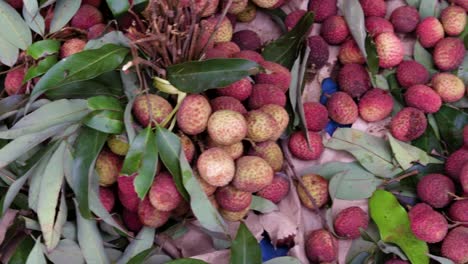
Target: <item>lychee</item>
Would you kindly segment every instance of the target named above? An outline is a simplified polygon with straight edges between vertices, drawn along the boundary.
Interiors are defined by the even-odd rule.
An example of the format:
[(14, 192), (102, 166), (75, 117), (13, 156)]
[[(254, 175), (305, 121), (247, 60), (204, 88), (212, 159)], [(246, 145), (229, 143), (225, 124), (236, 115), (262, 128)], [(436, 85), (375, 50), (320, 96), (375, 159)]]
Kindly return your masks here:
[(402, 141), (410, 141), (418, 138), (425, 132), (427, 125), (427, 120), (424, 114), (421, 110), (411, 107), (406, 107), (401, 110), (393, 117), (390, 125), (390, 129), (392, 136)]
[[(327, 203), (329, 199), (328, 190), (328, 181), (320, 175), (312, 174), (307, 174), (302, 176), (302, 180), (304, 184), (305, 188), (300, 184), (297, 185), (297, 190), (299, 197), (301, 201), (304, 206), (310, 209), (314, 209), (314, 203), (319, 209)], [(310, 197), (313, 198), (314, 202), (311, 201)]]
[(271, 84), (275, 85), (279, 88), (284, 92), (288, 90), (291, 80), (291, 74), (288, 69), (281, 65), (274, 62), (264, 61), (259, 64), (265, 69), (265, 72), (257, 74), (255, 78), (257, 84)]
[(463, 61), (466, 52), (464, 44), (461, 39), (452, 37), (448, 37), (441, 40), (436, 44), (434, 49), (433, 56), (435, 65), (442, 71), (449, 71), (456, 70), (460, 66)]
[(83, 5), (86, 4), (91, 5), (97, 7), (99, 7), (101, 3), (101, 0), (84, 0), (80, 3)]
[(26, 85), (23, 85), (23, 81), (25, 76), (26, 71), (25, 67), (18, 67), (8, 72), (6, 75), (4, 83), (4, 88), (7, 94), (9, 95), (24, 94), (26, 91)]
[(358, 108), (356, 104), (351, 97), (347, 93), (343, 92), (336, 92), (331, 95), (327, 102), (327, 107), (330, 118), (336, 122), (343, 125), (350, 124), (354, 123), (358, 117)]
[(251, 109), (256, 109), (260, 108), (265, 105), (269, 104), (273, 104), (285, 107), (287, 99), (282, 89), (276, 85), (272, 84), (257, 84), (253, 86), (251, 97), (249, 97), (248, 104)]
[(190, 204), (188, 201), (182, 200), (177, 207), (173, 210), (172, 211), (171, 217), (175, 218), (177, 220), (184, 217), (191, 212)]
[(233, 36), (233, 28), (231, 23), (228, 18), (224, 17), (216, 31), (215, 33), (214, 31), (217, 24), (219, 19), (218, 15), (207, 19), (201, 21), (202, 30), (209, 33), (210, 35), (214, 32), (213, 42), (215, 42), (213, 43), (232, 41), (231, 40)]
[(261, 158), (256, 156), (244, 156), (236, 160), (236, 170), (235, 175), (232, 182), (233, 186), (240, 190), (248, 192), (256, 192), (264, 188), (272, 182), (274, 173), (272, 167), (268, 163), (268, 162)]
[(149, 199), (151, 203), (157, 210), (162, 211), (171, 211), (177, 207), (182, 200), (182, 197), (179, 193), (176, 186), (172, 176), (167, 172), (160, 172), (155, 178), (150, 190), (148, 194)]
[(134, 180), (136, 176), (136, 173), (135, 175), (127, 176), (120, 176), (117, 178), (118, 190), (118, 197), (123, 207), (132, 212), (137, 212), (140, 200), (137, 193), (136, 193), (134, 185)]
[(202, 132), (206, 129), (208, 121), (212, 111), (209, 101), (203, 96), (198, 94), (190, 94), (183, 100), (177, 112), (177, 122), (178, 126), (185, 134), (192, 135), (196, 135)]
[(438, 41), (444, 37), (444, 29), (442, 25), (438, 19), (434, 17), (427, 17), (421, 21), (418, 25), (416, 31), (419, 41), (423, 47), (428, 48), (434, 47)]
[(259, 50), (262, 44), (261, 40), (257, 33), (251, 30), (243, 30), (236, 32), (233, 36), (232, 41), (238, 45), (241, 50), (250, 50), (254, 51)]
[(442, 208), (448, 205), (453, 199), (452, 194), (455, 193), (455, 187), (453, 181), (448, 177), (442, 174), (428, 174), (419, 181), (417, 185), (417, 192), (420, 199), (435, 208)]
[(392, 24), (387, 20), (385, 18), (379, 17), (367, 17), (365, 21), (365, 25), (367, 30), (371, 36), (376, 36), (382, 33), (390, 32), (394, 32), (394, 28)]
[(450, 36), (457, 36), (462, 33), (465, 28), (467, 20), (466, 12), (464, 8), (454, 5), (453, 6), (449, 6), (442, 11), (440, 18), (441, 21), (446, 34)]
[(287, 15), (284, 21), (284, 23), (288, 31), (289, 31), (296, 26), (296, 25), (300, 20), (306, 13), (307, 11), (300, 9), (293, 11)]
[(195, 146), (192, 141), (189, 137), (183, 134), (180, 134), (179, 136), (182, 148), (187, 161), (190, 163), (191, 163), (195, 155), (196, 150), (195, 147)]
[(219, 95), (234, 97), (240, 101), (247, 99), (250, 95), (252, 91), (252, 85), (251, 81), (247, 78), (245, 78), (233, 83), (230, 85), (223, 88), (219, 89), (216, 90)]
[(398, 259), (394, 258), (396, 259), (391, 259), (386, 261), (385, 264), (411, 264), (407, 261), (401, 260), (402, 259)]
[[(215, 14), (219, 4), (219, 0), (196, 0), (194, 1), (195, 5), (195, 9), (198, 14), (202, 17), (208, 17), (214, 14)], [(186, 1), (182, 0), (179, 2), (184, 2), (185, 6), (190, 6), (190, 1)]]
[(88, 29), (87, 36), (87, 40), (96, 39), (100, 37), (105, 33), (107, 27), (108, 26), (102, 23), (100, 23), (95, 25), (94, 25)]
[(16, 9), (22, 9), (23, 7), (23, 0), (6, 0), (7, 3), (11, 6)]
[(193, 170), (193, 174), (196, 179), (197, 179), (200, 184), (200, 185), (207, 196), (210, 196), (214, 194), (217, 189), (217, 187), (209, 184), (202, 178), (201, 178), (196, 170)]
[(212, 140), (218, 144), (223, 145), (231, 145), (239, 142), (246, 137), (247, 133), (247, 123), (245, 118), (239, 113), (234, 111), (228, 110), (220, 110), (214, 112), (209, 119), (208, 124), (208, 133)]
[(430, 74), (424, 66), (418, 62), (412, 60), (408, 60), (400, 63), (397, 68), (396, 76), (398, 81), (402, 87), (407, 88), (419, 84), (426, 84), (430, 78)]
[(464, 146), (468, 146), (468, 124), (464, 126), (463, 131), (463, 138)]
[(458, 179), (462, 170), (463, 166), (468, 162), (468, 150), (464, 148), (462, 148), (452, 153), (447, 159), (445, 165), (445, 170), (449, 176), (453, 179)]
[[(234, 0), (228, 10), (228, 13), (236, 15), (244, 11), (247, 6), (248, 2), (248, 0)], [(227, 2), (225, 0), (223, 3), (223, 7), (225, 6)]]
[(442, 243), (442, 247), (441, 250), (442, 256), (446, 257), (450, 259), (456, 263), (454, 264), (463, 264), (468, 262), (468, 227), (459, 226), (451, 230), (446, 237)]
[(460, 171), (459, 179), (462, 189), (464, 193), (468, 193), (468, 163), (466, 163), (462, 168)]
[(292, 154), (297, 158), (303, 160), (314, 160), (319, 159), (324, 149), (324, 148), (320, 134), (308, 130), (308, 134), (310, 142), (310, 149), (306, 137), (302, 131), (297, 131), (290, 136), (288, 144), (289, 149)]
[(351, 38), (347, 40), (340, 46), (340, 48), (338, 56), (339, 59), (342, 64), (353, 64), (351, 63), (360, 64), (364, 64), (366, 61), (361, 52), (354, 39)]
[(213, 112), (215, 112), (221, 110), (229, 110), (237, 112), (242, 114), (246, 114), (248, 112), (247, 111), (243, 104), (237, 99), (233, 97), (229, 96), (221, 96), (215, 98), (210, 101)]
[(137, 213), (136, 212), (132, 212), (124, 208), (122, 212), (122, 219), (125, 225), (130, 231), (135, 232), (139, 232), (143, 226), (143, 225), (140, 220)]
[(223, 218), (228, 221), (233, 222), (239, 221), (243, 219), (248, 213), (250, 209), (250, 207), (248, 207), (243, 210), (238, 212), (235, 212), (227, 210), (221, 208), (219, 211)]
[(73, 17), (70, 23), (72, 27), (78, 28), (83, 30), (87, 30), (93, 26), (97, 24), (99, 24), (103, 22), (103, 17), (100, 11), (94, 6), (86, 4), (83, 4), (78, 10)]
[(333, 223), (336, 234), (342, 237), (353, 239), (360, 237), (360, 228), (367, 229), (369, 221), (369, 218), (366, 212), (359, 207), (353, 206), (354, 207), (349, 207), (339, 212), (336, 216)]
[(248, 1), (248, 3), (246, 7), (243, 11), (236, 15), (236, 19), (240, 22), (241, 22), (247, 23), (253, 21), (256, 17), (257, 9), (256, 5), (251, 2), (252, 1)]
[(379, 59), (379, 66), (383, 68), (391, 68), (401, 63), (403, 59), (404, 55), (404, 50), (403, 45), (399, 38), (393, 33), (382, 33), (375, 38), (377, 52)]
[(271, 183), (264, 188), (257, 192), (257, 195), (268, 200), (269, 200), (274, 203), (279, 203), (282, 199), (286, 197), (289, 192), (290, 184), (288, 180), (284, 177), (278, 174), (276, 174), (273, 179)]
[(225, 51), (217, 49), (213, 47), (209, 47), (211, 48), (208, 48), (205, 54), (205, 55), (204, 59), (209, 60), (207, 59), (224, 58), (228, 58), (229, 56)]
[(99, 177), (99, 184), (104, 187), (111, 185), (116, 182), (118, 176), (122, 166), (122, 162), (121, 158), (117, 155), (107, 150), (103, 150), (98, 156), (96, 160), (95, 168)]
[(359, 102), (359, 114), (364, 121), (370, 122), (374, 122), (379, 121), (384, 119), (390, 115), (392, 111), (394, 103), (392, 95), (387, 91), (377, 88), (368, 91), (364, 95)]
[(405, 99), (408, 106), (416, 108), (421, 110), (426, 113), (433, 113), (438, 112), (442, 104), (441, 97), (437, 93), (437, 92), (432, 89), (428, 86), (419, 84), (420, 85), (416, 85), (409, 87), (404, 95)]
[(396, 32), (401, 33), (408, 33), (413, 32), (416, 28), (419, 22), (419, 13), (416, 8), (412, 6), (407, 5), (396, 8), (391, 15), (390, 20), (393, 25)]
[(448, 103), (453, 102), (460, 100), (464, 96), (466, 91), (465, 86), (462, 80), (458, 77), (450, 73), (441, 72), (443, 73), (438, 73), (433, 76), (431, 83), (434, 90), (439, 94), (443, 101)]
[(338, 80), (339, 86), (342, 91), (347, 93), (352, 97), (359, 97), (365, 93), (365, 92), (371, 88), (370, 78), (368, 73), (364, 66), (356, 63), (349, 64), (345, 64), (339, 73)]
[(448, 0), (453, 3), (454, 3), (459, 6), (465, 9), (465, 11), (467, 11), (468, 13), (468, 0)]
[(246, 114), (247, 126), (248, 129), (247, 136), (249, 139), (255, 142), (262, 142), (267, 140), (271, 138), (274, 134), (278, 127), (274, 118), (268, 114), (260, 110), (252, 110)]
[(115, 204), (115, 196), (111, 188), (101, 187), (100, 185), (99, 190), (99, 198), (101, 202), (101, 203), (108, 212), (111, 212)]
[(329, 17), (337, 14), (337, 1), (335, 0), (330, 0), (326, 1), (320, 0), (309, 0), (308, 10), (314, 13), (315, 17), (314, 18), (316, 22), (320, 23), (322, 22)]
[(269, 9), (273, 9), (277, 7), (281, 4), (285, 2), (282, 0), (252, 0), (252, 2), (256, 4), (259, 7)]
[(216, 43), (214, 47), (215, 47), (215, 49), (223, 51), (230, 57), (234, 54), (238, 52), (240, 52), (240, 50), (239, 46), (235, 43), (231, 41), (227, 42)]
[(80, 52), (84, 50), (84, 46), (85, 47), (87, 42), (83, 40), (77, 38), (73, 38), (64, 42), (60, 48), (60, 58), (65, 58), (72, 55)]
[(365, 16), (367, 17), (372, 16), (381, 17), (385, 17), (386, 13), (386, 4), (384, 0), (359, 0)]
[(229, 211), (236, 212), (242, 211), (246, 208), (249, 208), (252, 200), (252, 196), (251, 192), (241, 191), (230, 185), (219, 188), (218, 189), (215, 194), (216, 201), (220, 207), (224, 209)]
[(336, 238), (328, 231), (324, 229), (319, 229), (313, 231), (307, 236), (305, 244), (306, 254), (309, 260), (315, 263), (331, 263), (336, 261), (338, 253), (338, 242)]
[(264, 61), (264, 59), (262, 56), (262, 55), (255, 51), (249, 50), (243, 50), (241, 51), (236, 53), (232, 55), (233, 58), (237, 58), (250, 60), (256, 62), (256, 63), (260, 63)]
[(321, 35), (328, 44), (335, 45), (341, 44), (348, 36), (350, 34), (349, 29), (345, 20), (342, 16), (331, 16), (326, 19), (323, 23), (321, 29)]
[(327, 43), (322, 37), (317, 35), (318, 36), (310, 36), (308, 39), (308, 45), (310, 49), (310, 53), (308, 58), (308, 62), (313, 68), (317, 70), (321, 68), (327, 63), (329, 56), (329, 47)]
[(409, 216), (411, 230), (416, 237), (426, 242), (431, 243), (436, 243), (442, 241), (446, 235), (448, 230), (448, 225), (447, 221), (444, 216), (439, 213), (435, 211), (428, 205), (424, 203), (420, 203), (412, 207), (408, 214)]
[(454, 202), (450, 207), (448, 212), (450, 219), (451, 219), (458, 222), (463, 222), (465, 226), (468, 226), (468, 199), (464, 199), (466, 200), (459, 200)]
[(228, 153), (230, 157), (234, 160), (242, 156), (244, 151), (244, 147), (242, 142), (239, 142), (232, 145), (222, 145), (218, 144), (208, 137), (207, 142), (207, 147), (210, 148), (217, 147), (222, 149), (227, 153)]
[(154, 208), (148, 198), (147, 198), (140, 202), (140, 203), (138, 207), (138, 215), (140, 220), (143, 225), (150, 227), (157, 228), (162, 226), (167, 222), (169, 218), (171, 213), (169, 212), (161, 211)]
[(233, 159), (223, 150), (219, 148), (211, 148), (204, 151), (200, 156), (197, 161), (197, 169), (200, 176), (202, 178), (209, 184), (213, 186), (219, 187), (227, 185), (233, 179), (235, 172), (235, 165)]
[(153, 127), (157, 124), (161, 124), (169, 115), (173, 111), (173, 107), (167, 100), (160, 96), (153, 94), (147, 94), (136, 97), (134, 102), (133, 109), (133, 113), (140, 124), (146, 127), (151, 124)]
[(328, 112), (327, 108), (323, 105), (317, 102), (307, 102), (303, 104), (304, 113), (306, 124), (307, 129), (311, 131), (318, 132), (324, 129), (327, 125), (329, 121), (328, 116)]
[(117, 135), (110, 135), (108, 139), (107, 140), (107, 145), (111, 151), (115, 154), (122, 156), (126, 155), (130, 147), (127, 136), (124, 134), (121, 134)]
[(270, 115), (276, 121), (277, 127), (278, 129), (274, 132), (272, 137), (270, 139), (274, 141), (275, 141), (280, 138), (282, 134), (286, 129), (289, 123), (289, 116), (287, 112), (284, 107), (278, 105), (272, 104), (266, 104), (258, 109)]
[(272, 167), (274, 171), (281, 171), (283, 164), (283, 162), (284, 158), (283, 153), (280, 147), (276, 142), (272, 141), (267, 141), (259, 143), (258, 143), (253, 146), (252, 147), (249, 152), (249, 155), (258, 156), (262, 158)]

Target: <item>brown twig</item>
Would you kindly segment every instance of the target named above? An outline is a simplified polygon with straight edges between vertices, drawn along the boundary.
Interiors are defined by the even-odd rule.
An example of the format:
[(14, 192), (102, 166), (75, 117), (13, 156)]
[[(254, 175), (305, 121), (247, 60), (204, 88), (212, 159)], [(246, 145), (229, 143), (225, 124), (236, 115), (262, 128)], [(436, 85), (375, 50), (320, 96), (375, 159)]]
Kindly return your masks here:
[(396, 182), (399, 182), (404, 179), (418, 174), (419, 172), (418, 170), (414, 170), (410, 172), (409, 172), (392, 179), (386, 181), (379, 186), (379, 187), (383, 187)]

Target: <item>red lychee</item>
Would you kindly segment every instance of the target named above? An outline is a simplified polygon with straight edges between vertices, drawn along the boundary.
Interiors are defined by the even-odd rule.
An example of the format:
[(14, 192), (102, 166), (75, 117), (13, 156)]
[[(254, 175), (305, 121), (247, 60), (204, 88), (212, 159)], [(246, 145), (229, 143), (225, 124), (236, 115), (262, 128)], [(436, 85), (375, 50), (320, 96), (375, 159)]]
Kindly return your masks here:
[(181, 146), (184, 152), (186, 159), (189, 163), (191, 163), (195, 155), (196, 150), (195, 147), (195, 146), (192, 141), (189, 137), (181, 133), (179, 136), (181, 142)]
[(404, 48), (402, 43), (396, 35), (392, 33), (382, 33), (375, 38), (376, 47), (379, 59), (379, 66), (383, 68), (391, 68), (396, 66), (402, 62), (404, 55)]
[(214, 112), (211, 116), (208, 122), (208, 126), (207, 130), (209, 135), (214, 142), (221, 145), (231, 145), (239, 142), (246, 137), (247, 133), (247, 123), (244, 117), (239, 113), (234, 111), (228, 110), (220, 110)]
[(200, 156), (197, 161), (197, 169), (201, 177), (209, 184), (217, 187), (226, 186), (233, 179), (235, 172), (235, 165), (233, 160), (230, 155), (220, 148), (215, 147), (204, 151)]
[(141, 95), (137, 97), (134, 102), (133, 109), (133, 113), (140, 124), (145, 127), (151, 124), (151, 126), (156, 126), (156, 123), (161, 124), (166, 118), (172, 112), (173, 108), (167, 100), (160, 96), (153, 94), (147, 94), (145, 95)]
[(404, 96), (406, 102), (408, 106), (417, 108), (421, 110), (426, 113), (433, 113), (438, 112), (442, 104), (441, 98), (436, 91), (425, 85), (415, 85), (408, 88)]
[(213, 38), (212, 39), (214, 43), (225, 42), (231, 41), (231, 40), (233, 36), (233, 27), (229, 19), (225, 17), (224, 17), (216, 31), (215, 33), (214, 31), (216, 26), (218, 22), (219, 18), (218, 16), (214, 16), (201, 21), (202, 30), (205, 32), (209, 33), (209, 35), (214, 34)]
[(464, 226), (468, 226), (468, 200), (466, 199), (464, 200), (459, 200), (454, 202), (450, 207), (448, 213), (450, 218), (455, 221), (460, 222), (465, 222)]
[(182, 200), (182, 197), (179, 193), (176, 186), (172, 176), (167, 172), (163, 172), (156, 175), (156, 176), (150, 190), (148, 194), (149, 199), (151, 203), (157, 210), (164, 211), (171, 211), (177, 207)]
[(257, 192), (257, 195), (273, 202), (274, 203), (279, 203), (289, 192), (290, 185), (288, 180), (284, 177), (279, 175), (280, 174), (276, 174), (273, 179), (272, 183), (268, 185), (264, 188)]
[(367, 17), (365, 21), (365, 25), (367, 30), (371, 36), (376, 36), (382, 33), (391, 32), (389, 33), (394, 32), (394, 28), (392, 24), (387, 20), (385, 18), (379, 17)]
[(186, 134), (191, 135), (196, 135), (205, 131), (210, 116), (212, 111), (209, 101), (204, 96), (197, 94), (190, 94), (183, 100), (176, 114), (178, 127)]
[(443, 241), (441, 250), (442, 256), (449, 258), (457, 264), (461, 264), (468, 263), (468, 227), (459, 226), (451, 230)]
[(420, 199), (435, 208), (442, 208), (446, 206), (451, 202), (453, 198), (452, 194), (455, 193), (455, 187), (453, 181), (448, 177), (444, 175), (440, 174), (428, 174), (421, 179), (418, 183), (417, 188), (417, 192)]
[(464, 193), (468, 193), (468, 163), (466, 163), (462, 168), (460, 172), (459, 179), (462, 189)]
[(108, 212), (111, 212), (115, 204), (115, 196), (111, 188), (101, 187), (100, 185), (99, 190), (99, 198), (101, 202), (101, 203)]
[(419, 84), (426, 84), (430, 78), (430, 74), (424, 66), (418, 62), (411, 60), (407, 60), (409, 61), (404, 61), (399, 64), (397, 68), (396, 76), (398, 81), (402, 87), (407, 88)]
[(369, 222), (369, 218), (366, 212), (359, 207), (353, 206), (354, 207), (349, 207), (339, 212), (336, 216), (334, 220), (334, 229), (337, 235), (347, 238), (351, 239), (355, 239), (360, 237), (360, 228), (366, 230)]
[(7, 3), (11, 6), (16, 9), (22, 9), (23, 7), (23, 0), (6, 0)]
[(213, 47), (208, 49), (207, 48), (204, 59), (209, 60), (207, 59), (224, 58), (228, 58), (229, 56), (227, 53), (222, 50), (217, 49)]
[(251, 140), (255, 142), (261, 142), (266, 141), (271, 138), (272, 138), (276, 130), (278, 130), (278, 126), (274, 118), (268, 114), (260, 110), (252, 110), (245, 115), (247, 122), (247, 129), (248, 127), (247, 137)]
[(310, 49), (310, 53), (308, 59), (308, 63), (312, 65), (313, 69), (317, 70), (321, 68), (327, 63), (329, 56), (329, 47), (325, 40), (320, 36), (316, 35), (318, 36), (310, 36), (308, 39), (308, 45)]
[(324, 229), (320, 229), (311, 232), (308, 236), (306, 240), (306, 252), (308, 259), (314, 263), (330, 263), (334, 262), (337, 258), (338, 252), (338, 242), (336, 238), (328, 231)]
[(328, 43), (332, 45), (336, 45), (340, 44), (348, 37), (349, 33), (349, 29), (345, 20), (342, 16), (331, 16), (324, 21), (321, 28), (321, 33), (320, 33), (327, 43)]
[(299, 131), (292, 134), (289, 139), (288, 146), (291, 153), (297, 158), (303, 160), (314, 160), (319, 159), (324, 149), (324, 148), (320, 134), (310, 131), (308, 131), (309, 138), (310, 142), (310, 148), (309, 148), (306, 137), (302, 131)]
[(138, 214), (135, 212), (130, 211), (124, 208), (122, 212), (122, 219), (125, 225), (130, 231), (135, 232), (139, 232), (143, 226), (143, 225), (139, 219)]
[(261, 40), (257, 33), (251, 30), (243, 30), (236, 32), (233, 36), (232, 41), (238, 45), (241, 50), (250, 50), (254, 51), (259, 50), (262, 44)]
[(79, 52), (83, 51), (85, 46), (87, 42), (83, 40), (77, 38), (73, 38), (68, 40), (63, 43), (60, 49), (60, 58), (65, 58)]
[(340, 89), (348, 94), (352, 97), (358, 97), (362, 96), (365, 92), (371, 88), (370, 78), (368, 73), (364, 66), (356, 63), (349, 64), (345, 64), (343, 68), (339, 71), (338, 81)]
[(401, 33), (409, 33), (415, 30), (419, 22), (419, 12), (415, 7), (407, 5), (408, 6), (402, 6), (397, 8), (393, 11), (391, 15), (390, 20), (393, 25), (396, 32)]
[(169, 212), (161, 211), (154, 208), (148, 198), (147, 198), (140, 202), (140, 203), (138, 207), (138, 213), (139, 219), (143, 225), (150, 227), (157, 228), (162, 226), (167, 222), (169, 218), (171, 213)]
[(249, 152), (249, 155), (253, 156), (257, 156), (262, 158), (272, 167), (274, 171), (279, 171), (282, 169), (283, 165), (284, 158), (283, 153), (280, 146), (275, 142), (273, 141), (266, 141), (264, 142), (258, 143), (253, 146), (252, 147)]
[[(314, 203), (319, 209), (327, 203), (329, 199), (328, 190), (328, 181), (320, 175), (312, 174), (307, 174), (302, 176), (302, 180), (304, 184), (305, 188), (301, 185), (297, 183), (297, 189), (298, 195), (301, 201), (304, 206), (310, 209), (314, 209)], [(314, 200), (314, 202), (311, 201), (309, 194)]]
[(231, 41), (230, 42), (226, 42), (216, 43), (214, 47), (215, 47), (215, 49), (223, 51), (230, 57), (234, 54), (238, 52), (240, 52), (240, 50), (239, 46), (235, 43)]
[(450, 36), (457, 36), (462, 33), (465, 28), (467, 20), (467, 17), (465, 9), (461, 7), (453, 5), (454, 6), (449, 6), (442, 11), (440, 18), (444, 29), (446, 34)]
[(255, 192), (259, 191), (269, 185), (273, 181), (274, 172), (272, 168), (268, 163), (268, 162), (261, 158), (256, 156), (244, 156), (236, 160), (236, 170), (235, 175), (232, 182), (233, 186), (240, 190), (248, 192)]
[(442, 71), (449, 71), (456, 70), (460, 66), (463, 61), (466, 52), (464, 44), (461, 39), (452, 37), (448, 37), (441, 40), (437, 43), (434, 49), (433, 56), (435, 65)]
[(288, 90), (291, 80), (291, 74), (288, 69), (281, 65), (277, 63), (266, 61), (264, 61), (259, 64), (265, 69), (265, 72), (257, 74), (255, 79), (257, 84), (270, 84), (275, 85), (279, 88), (284, 92)]
[(272, 104), (267, 104), (258, 109), (268, 114), (273, 117), (273, 118), (276, 122), (278, 128), (270, 139), (274, 141), (278, 140), (283, 133), (286, 129), (289, 123), (289, 116), (287, 112), (284, 107), (278, 105)]
[(262, 55), (255, 51), (247, 50), (243, 50), (241, 51), (236, 53), (232, 55), (233, 58), (237, 58), (250, 60), (256, 62), (256, 63), (260, 63), (264, 61), (264, 59), (262, 56)]
[(215, 194), (215, 197), (218, 205), (222, 208), (229, 211), (236, 212), (242, 211), (246, 208), (249, 208), (252, 200), (252, 196), (251, 192), (243, 191), (239, 190), (232, 186), (230, 185), (218, 189)]
[(246, 114), (248, 112), (247, 111), (242, 103), (237, 99), (233, 97), (229, 96), (221, 96), (215, 98), (210, 101), (213, 112), (215, 112), (221, 110), (229, 110), (237, 112), (242, 114)]
[(219, 89), (216, 90), (219, 95), (226, 96), (234, 97), (240, 101), (242, 101), (246, 99), (251, 95), (252, 89), (252, 85), (251, 81), (247, 78), (245, 78), (233, 83), (230, 85), (223, 88)]
[(453, 179), (458, 179), (462, 170), (463, 166), (468, 162), (468, 150), (464, 148), (462, 148), (452, 153), (447, 159), (445, 165), (445, 170), (449, 176)]
[(338, 56), (339, 59), (342, 64), (350, 64), (354, 63), (359, 64), (364, 64), (366, 61), (354, 39), (351, 38), (347, 40), (340, 46), (340, 48)]
[(129, 176), (120, 176), (117, 178), (118, 190), (118, 197), (123, 207), (132, 212), (137, 212), (140, 200), (135, 190), (134, 183), (133, 183), (136, 176), (137, 175), (133, 175)]
[(106, 31), (107, 25), (102, 23), (101, 23), (94, 25), (88, 29), (87, 36), (87, 40), (96, 39), (102, 36)]
[(81, 3), (81, 5), (85, 5), (86, 4), (91, 5), (97, 7), (99, 7), (101, 3), (101, 0), (83, 0)]
[(248, 106), (249, 104), (250, 109), (257, 109), (265, 105), (270, 104), (275, 104), (284, 107), (286, 104), (286, 97), (283, 91), (277, 86), (273, 84), (257, 84), (253, 86), (252, 93), (248, 101)]
[(243, 210), (239, 212), (235, 212), (223, 209), (224, 208), (219, 209), (220, 214), (222, 215), (224, 219), (228, 221), (233, 222), (241, 221), (248, 213), (250, 209), (250, 207), (248, 207)]
[(324, 129), (327, 125), (329, 121), (328, 116), (328, 112), (327, 108), (323, 105), (317, 102), (307, 102), (303, 104), (304, 114), (306, 122), (306, 125), (308, 130), (318, 132)]
[(464, 84), (462, 80), (458, 77), (450, 73), (446, 72), (441, 72), (443, 73), (438, 73), (433, 76), (431, 81), (433, 89), (439, 94), (444, 102), (455, 102), (461, 99), (465, 95), (466, 89)]
[(385, 17), (386, 13), (386, 4), (384, 0), (359, 0), (359, 1), (361, 5), (365, 16), (367, 17), (372, 16), (381, 17)]
[[(327, 102), (327, 107), (330, 118), (336, 122), (343, 125), (348, 124), (352, 124), (357, 120), (358, 116), (358, 107), (351, 97), (347, 93), (343, 92), (336, 92), (331, 95)], [(352, 64), (347, 64), (350, 65)]]
[(439, 213), (435, 211), (428, 205), (424, 203), (420, 203), (412, 207), (408, 214), (409, 216), (411, 230), (416, 237), (426, 242), (431, 243), (436, 243), (442, 241), (446, 235), (448, 230), (448, 225), (447, 221), (444, 216)]
[(116, 182), (118, 176), (122, 166), (122, 158), (117, 155), (105, 149), (101, 151), (96, 160), (95, 167), (97, 173), (99, 177), (99, 184), (102, 186), (109, 186)]
[(26, 73), (26, 71), (25, 67), (21, 66), (12, 70), (7, 73), (5, 78), (4, 87), (5, 90), (8, 95), (24, 94), (26, 91), (26, 85), (23, 85), (23, 81)]
[(392, 111), (394, 103), (393, 98), (389, 92), (378, 88), (368, 90), (364, 95), (359, 102), (359, 113), (362, 119), (368, 122), (374, 122), (379, 121), (384, 119), (390, 115)]
[(416, 139), (422, 135), (425, 131), (427, 126), (427, 120), (424, 114), (421, 110), (411, 107), (405, 107), (396, 114), (392, 119), (390, 126), (390, 130), (393, 136), (398, 139), (402, 141), (410, 141)]
[(321, 0), (311, 0), (309, 1), (308, 10), (315, 13), (315, 21), (319, 23), (323, 22), (326, 19), (331, 16), (333, 16), (337, 14), (337, 1), (335, 0), (329, 0), (325, 1)]
[(299, 21), (306, 13), (307, 11), (300, 9), (293, 11), (287, 15), (284, 21), (284, 23), (288, 31), (290, 31)]
[(388, 260), (384, 263), (387, 264), (411, 264), (407, 261), (406, 261), (399, 259), (390, 259), (392, 260)]
[(427, 17), (421, 21), (417, 26), (416, 33), (422, 46), (426, 48), (430, 48), (436, 45), (436, 43), (444, 37), (444, 29), (442, 25), (438, 19), (434, 17)]
[(80, 7), (73, 17), (71, 21), (71, 26), (77, 28), (85, 30), (87, 30), (93, 26), (97, 24), (99, 24), (103, 22), (103, 17), (100, 11), (96, 7), (91, 5), (85, 4)]

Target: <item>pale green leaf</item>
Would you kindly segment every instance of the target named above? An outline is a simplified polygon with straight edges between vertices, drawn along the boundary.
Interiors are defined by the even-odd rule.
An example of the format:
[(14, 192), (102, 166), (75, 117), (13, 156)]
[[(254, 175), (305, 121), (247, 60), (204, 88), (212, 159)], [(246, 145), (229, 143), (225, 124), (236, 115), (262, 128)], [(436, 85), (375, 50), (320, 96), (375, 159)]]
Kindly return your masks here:
[(49, 33), (54, 33), (62, 29), (72, 18), (78, 10), (81, 4), (81, 0), (57, 0), (54, 10), (54, 15), (50, 25), (50, 28)]
[(77, 243), (75, 241), (68, 239), (63, 239), (59, 241), (57, 246), (54, 250), (47, 254), (47, 258), (54, 263), (63, 263), (74, 264), (85, 263), (81, 250)]
[(366, 31), (364, 13), (360, 4), (358, 0), (338, 0), (338, 6), (345, 18), (349, 27), (350, 32), (357, 44), (360, 49), (363, 55), (365, 59), (367, 56), (365, 41), (367, 35)]
[(271, 201), (259, 196), (255, 195), (253, 195), (252, 200), (250, 207), (251, 210), (257, 211), (264, 214), (279, 210), (277, 206), (277, 205), (272, 202)]
[(122, 46), (130, 48), (130, 45), (131, 41), (120, 31), (112, 31), (107, 33), (101, 37), (96, 39), (89, 40), (85, 46), (85, 50), (96, 49), (100, 48), (105, 45), (108, 44), (113, 44)]
[(32, 30), (39, 34), (39, 35), (44, 36), (45, 32), (45, 23), (44, 19), (40, 13), (39, 12), (39, 8), (37, 0), (24, 0), (23, 3), (23, 8), (22, 12), (26, 22)]
[(151, 248), (153, 245), (154, 238), (155, 234), (155, 228), (143, 227), (134, 240), (128, 245), (123, 254), (119, 259), (117, 263), (118, 264), (124, 264), (128, 262), (133, 257), (146, 250)]
[(8, 66), (12, 67), (17, 61), (19, 53), (19, 49), (15, 46), (6, 40), (4, 38), (0, 37), (0, 62)]
[(41, 237), (37, 238), (34, 246), (29, 254), (27, 259), (26, 264), (45, 264), (47, 263), (42, 249), (42, 245), (40, 241), (41, 239), (39, 238)]
[(32, 35), (30, 30), (28, 26), (22, 18), (14, 8), (4, 1), (0, 1), (0, 36), (5, 40), (16, 47), (21, 49), (26, 50), (28, 46), (32, 44)]

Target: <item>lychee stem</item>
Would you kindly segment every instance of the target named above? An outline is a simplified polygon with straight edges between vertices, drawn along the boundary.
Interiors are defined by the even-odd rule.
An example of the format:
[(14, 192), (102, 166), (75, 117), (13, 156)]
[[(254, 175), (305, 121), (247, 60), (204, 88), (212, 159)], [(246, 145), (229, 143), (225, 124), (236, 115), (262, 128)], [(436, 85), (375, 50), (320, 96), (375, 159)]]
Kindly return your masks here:
[(467, 200), (468, 198), (468, 197), (461, 197), (455, 194), (456, 193), (448, 192), (449, 195), (455, 198), (453, 199), (457, 201), (460, 200)]
[(418, 170), (414, 170), (410, 172), (409, 172), (397, 177), (383, 182), (379, 187), (380, 188), (382, 188), (390, 184), (397, 182), (399, 182), (404, 179), (418, 174), (419, 172)]

